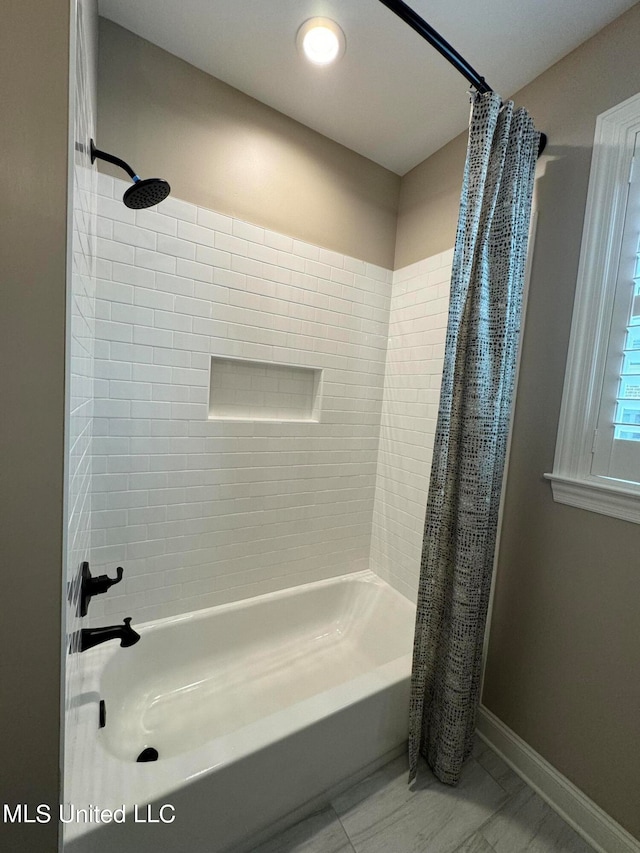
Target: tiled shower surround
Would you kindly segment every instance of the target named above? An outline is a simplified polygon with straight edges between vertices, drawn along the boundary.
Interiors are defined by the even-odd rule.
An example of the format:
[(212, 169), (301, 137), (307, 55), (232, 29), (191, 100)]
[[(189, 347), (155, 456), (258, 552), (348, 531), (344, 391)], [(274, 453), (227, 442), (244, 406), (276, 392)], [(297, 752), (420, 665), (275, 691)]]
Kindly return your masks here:
[[(170, 198), (156, 209), (133, 213), (121, 203), (125, 182), (100, 177), (99, 215), (94, 484), (94, 538), (91, 561), (99, 571), (125, 565), (125, 585), (92, 605), (92, 615), (131, 615), (139, 620), (171, 614), (368, 567), (390, 299), (391, 272)], [(319, 422), (209, 420), (210, 356), (312, 368), (323, 371)]]
[[(434, 378), (418, 371), (438, 357), (438, 342), (417, 344), (423, 330), (418, 318), (443, 282), (434, 283), (432, 263), (411, 269), (392, 305), (392, 272), (172, 198), (151, 210), (129, 211), (120, 200), (127, 183), (99, 176), (95, 389), (92, 568), (113, 575), (118, 564), (125, 567), (125, 583), (91, 604), (91, 621), (133, 616), (134, 622), (166, 616), (369, 567), (373, 525), (377, 553), (370, 566), (408, 595), (417, 587), (417, 565), (409, 565), (425, 485), (424, 467), (432, 440), (418, 432), (433, 421)], [(238, 376), (238, 401), (258, 399), (257, 407), (238, 413), (238, 419), (209, 417), (211, 356)], [(313, 417), (295, 417), (297, 412), (264, 407), (270, 391), (299, 390), (300, 369), (287, 380), (287, 367), (314, 369), (317, 380)], [(419, 361), (404, 373), (400, 362), (411, 353), (398, 337), (413, 323)], [(398, 452), (410, 452), (409, 466), (399, 465), (395, 482), (389, 468)], [(404, 552), (396, 545), (410, 516), (413, 534)], [(406, 484), (409, 503), (398, 503), (397, 479)], [(411, 426), (393, 419), (407, 411)], [(437, 292), (438, 324), (445, 308)], [(274, 371), (260, 371), (260, 363), (280, 366)], [(392, 565), (397, 552), (403, 553), (401, 566)], [(402, 412), (396, 406), (400, 393), (406, 405)], [(381, 419), (383, 424), (381, 456), (378, 460)], [(428, 403), (419, 388), (426, 383)], [(390, 316), (392, 338), (387, 352)]]
[(395, 271), (393, 281), (375, 500), (373, 518), (370, 568), (414, 602), (417, 596), (425, 514), (443, 364), (453, 249)]

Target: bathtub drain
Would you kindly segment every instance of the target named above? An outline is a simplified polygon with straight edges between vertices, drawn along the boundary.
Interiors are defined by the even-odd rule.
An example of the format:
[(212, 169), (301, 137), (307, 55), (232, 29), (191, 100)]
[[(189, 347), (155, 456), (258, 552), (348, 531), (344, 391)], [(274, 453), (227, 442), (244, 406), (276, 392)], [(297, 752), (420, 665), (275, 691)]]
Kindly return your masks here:
[(154, 761), (158, 760), (159, 754), (155, 748), (151, 747), (147, 747), (140, 753), (136, 760), (138, 762), (147, 762)]

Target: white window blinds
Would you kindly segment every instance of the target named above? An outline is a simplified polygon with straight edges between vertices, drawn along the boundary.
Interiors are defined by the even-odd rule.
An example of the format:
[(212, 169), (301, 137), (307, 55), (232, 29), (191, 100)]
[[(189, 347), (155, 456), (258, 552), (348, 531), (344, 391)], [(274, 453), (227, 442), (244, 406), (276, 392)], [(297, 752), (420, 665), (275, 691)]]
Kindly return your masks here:
[(628, 481), (640, 482), (640, 134), (637, 134), (630, 172), (627, 199), (618, 268), (603, 386), (593, 447), (592, 474)]

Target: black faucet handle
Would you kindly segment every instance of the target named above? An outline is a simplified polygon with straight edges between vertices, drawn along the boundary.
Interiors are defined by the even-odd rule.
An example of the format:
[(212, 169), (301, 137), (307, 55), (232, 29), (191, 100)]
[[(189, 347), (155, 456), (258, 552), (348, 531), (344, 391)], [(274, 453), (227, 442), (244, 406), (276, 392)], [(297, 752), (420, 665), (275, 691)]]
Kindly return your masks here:
[(80, 617), (86, 616), (90, 601), (93, 596), (103, 594), (112, 586), (121, 582), (123, 578), (124, 570), (122, 566), (118, 566), (116, 570), (116, 578), (109, 578), (106, 574), (94, 577), (91, 575), (89, 563), (85, 561), (81, 567), (81, 577), (80, 594), (78, 598), (77, 612)]

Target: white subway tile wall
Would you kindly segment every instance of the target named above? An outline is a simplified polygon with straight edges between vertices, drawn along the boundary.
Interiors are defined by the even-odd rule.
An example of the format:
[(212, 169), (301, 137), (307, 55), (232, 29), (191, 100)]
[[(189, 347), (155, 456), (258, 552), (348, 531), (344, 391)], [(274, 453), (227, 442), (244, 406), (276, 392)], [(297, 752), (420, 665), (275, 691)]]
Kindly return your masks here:
[[(120, 201), (127, 182), (100, 177), (96, 330), (92, 570), (113, 574), (118, 564), (125, 566), (125, 582), (91, 604), (92, 623), (132, 616), (135, 622), (166, 616), (368, 567), (391, 293), (392, 272), (172, 198), (149, 210), (131, 212)], [(210, 356), (312, 368), (323, 371), (321, 423), (216, 421), (209, 419)]]
[[(97, 173), (91, 166), (88, 154), (83, 150), (75, 149), (70, 200), (72, 221), (71, 236), (71, 267), (68, 308), (69, 315), (67, 421), (69, 449), (67, 487), (66, 587), (71, 593), (66, 600), (66, 632), (70, 651), (64, 661), (66, 689), (65, 694), (65, 766), (70, 773), (78, 757), (77, 694), (70, 686), (82, 684), (82, 656), (77, 653), (77, 632), (82, 623), (76, 613), (78, 590), (77, 581), (81, 563), (89, 559), (91, 544), (91, 504), (94, 352), (95, 344), (95, 324), (97, 209)], [(97, 62), (97, 7), (93, 0), (82, 0), (76, 5), (75, 62), (71, 82), (75, 89), (74, 110), (74, 139), (84, 146), (94, 134), (95, 120), (95, 69)]]
[(393, 279), (376, 488), (373, 519), (370, 568), (414, 602), (417, 598), (424, 523), (443, 364), (453, 249), (393, 272)]

